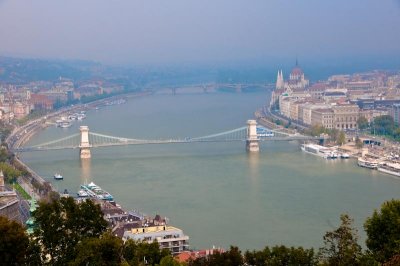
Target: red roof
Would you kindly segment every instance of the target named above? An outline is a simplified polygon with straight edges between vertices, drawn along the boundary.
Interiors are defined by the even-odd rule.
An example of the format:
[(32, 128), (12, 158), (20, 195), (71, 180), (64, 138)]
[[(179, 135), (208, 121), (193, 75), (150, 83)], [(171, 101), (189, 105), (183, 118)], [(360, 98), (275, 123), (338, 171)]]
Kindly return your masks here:
[(294, 75), (302, 75), (303, 73), (302, 69), (300, 67), (296, 67), (292, 69), (291, 74)]

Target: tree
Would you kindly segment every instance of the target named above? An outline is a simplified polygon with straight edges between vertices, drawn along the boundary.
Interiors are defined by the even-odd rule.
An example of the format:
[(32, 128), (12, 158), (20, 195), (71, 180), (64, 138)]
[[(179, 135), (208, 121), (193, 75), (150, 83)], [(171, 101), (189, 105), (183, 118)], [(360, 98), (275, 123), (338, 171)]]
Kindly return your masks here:
[(159, 265), (162, 266), (180, 266), (182, 265), (171, 256), (166, 256), (162, 258)]
[(77, 252), (76, 258), (68, 265), (75, 266), (96, 265), (101, 266), (116, 265), (120, 265), (122, 261), (122, 251), (123, 243), (122, 239), (112, 235), (110, 232), (107, 232), (98, 238), (87, 238), (78, 244), (76, 248)]
[(5, 179), (8, 183), (12, 183), (16, 181), (17, 177), (21, 176), (21, 171), (18, 170), (13, 167), (7, 163), (1, 162), (0, 163), (0, 170), (2, 170), (4, 174)]
[(283, 246), (275, 246), (270, 249), (267, 245), (262, 251), (246, 251), (245, 256), (245, 262), (250, 265), (259, 266), (267, 265), (274, 266), (285, 265), (289, 265), (308, 266), (317, 265), (317, 261), (313, 249), (305, 249), (301, 247), (296, 248), (294, 247), (288, 247), (281, 245)]
[(340, 215), (341, 224), (336, 230), (328, 232), (323, 236), (324, 242), (324, 247), (320, 248), (319, 256), (322, 262), (328, 265), (346, 266), (349, 265), (361, 265), (360, 260), (362, 257), (361, 247), (357, 242), (357, 231), (352, 226), (353, 220), (346, 214)]
[(364, 116), (360, 116), (357, 121), (358, 128), (361, 130), (365, 129), (369, 127), (369, 123), (368, 121)]
[(361, 149), (363, 147), (363, 143), (359, 137), (357, 136), (355, 140), (355, 146), (359, 149)]
[(206, 257), (201, 257), (189, 262), (189, 265), (196, 266), (212, 266), (216, 265), (223, 266), (236, 266), (243, 265), (244, 261), (240, 251), (238, 247), (231, 246), (229, 251), (223, 252), (219, 252), (213, 253), (213, 254)]
[(14, 221), (11, 221), (4, 217), (0, 216), (0, 260), (2, 265), (21, 265), (25, 263), (28, 255), (29, 239), (25, 232), (25, 229), (21, 225)]
[(373, 122), (373, 129), (377, 134), (386, 135), (392, 135), (393, 131), (395, 127), (394, 125), (394, 121), (392, 117), (388, 115), (384, 115), (382, 116), (376, 117)]
[(5, 162), (10, 159), (10, 157), (6, 148), (7, 147), (1, 146), (0, 147), (0, 162)]
[(123, 247), (123, 256), (126, 261), (131, 265), (138, 265), (144, 261), (151, 265), (159, 264), (162, 258), (170, 255), (169, 251), (165, 249), (160, 250), (158, 242), (155, 241), (151, 243), (137, 241), (131, 240), (133, 239), (128, 239), (125, 243)]
[(372, 216), (367, 219), (364, 226), (367, 236), (366, 244), (368, 248), (372, 253), (376, 260), (383, 263), (395, 255), (400, 254), (400, 200), (391, 200), (382, 204), (380, 212), (375, 210)]
[(103, 214), (100, 209), (100, 206), (95, 204), (90, 200), (83, 201), (82, 203), (76, 203), (73, 198), (63, 198), (49, 203), (41, 202), (38, 208), (33, 215), (37, 226), (34, 231), (35, 241), (42, 246), (42, 253), (44, 262), (46, 255), (50, 255), (49, 264), (54, 265), (64, 265), (75, 258), (76, 254), (76, 244), (86, 238), (95, 237), (99, 237), (106, 229), (107, 223), (103, 218)]
[(341, 130), (337, 139), (337, 144), (339, 145), (343, 145), (346, 141), (346, 137), (344, 132), (342, 131)]

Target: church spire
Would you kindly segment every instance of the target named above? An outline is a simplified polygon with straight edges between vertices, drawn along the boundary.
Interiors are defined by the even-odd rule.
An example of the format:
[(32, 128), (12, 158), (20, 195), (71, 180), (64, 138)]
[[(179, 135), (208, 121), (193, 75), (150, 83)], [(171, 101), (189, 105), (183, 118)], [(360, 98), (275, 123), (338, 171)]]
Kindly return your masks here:
[(284, 82), (282, 70), (279, 71), (278, 69), (278, 71), (276, 83), (276, 89), (280, 89), (283, 88), (284, 84)]

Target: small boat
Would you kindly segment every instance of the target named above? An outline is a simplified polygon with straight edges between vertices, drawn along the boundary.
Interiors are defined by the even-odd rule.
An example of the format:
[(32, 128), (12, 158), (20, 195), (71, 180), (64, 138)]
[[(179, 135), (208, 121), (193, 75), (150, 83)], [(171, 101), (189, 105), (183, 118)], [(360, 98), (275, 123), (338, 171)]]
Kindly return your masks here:
[(342, 153), (340, 157), (342, 158), (340, 159), (349, 159), (350, 157), (350, 155), (346, 153)]
[(60, 127), (63, 128), (68, 128), (72, 126), (72, 123), (65, 121), (57, 125)]
[(78, 197), (83, 197), (81, 198), (89, 197), (89, 194), (84, 190), (82, 189), (78, 191), (77, 194)]
[(64, 189), (63, 194), (62, 192), (61, 197), (69, 197), (70, 196), (68, 190), (66, 189)]
[(62, 180), (63, 178), (63, 176), (61, 174), (57, 173), (55, 174), (53, 175), (55, 176), (53, 176), (55, 180)]

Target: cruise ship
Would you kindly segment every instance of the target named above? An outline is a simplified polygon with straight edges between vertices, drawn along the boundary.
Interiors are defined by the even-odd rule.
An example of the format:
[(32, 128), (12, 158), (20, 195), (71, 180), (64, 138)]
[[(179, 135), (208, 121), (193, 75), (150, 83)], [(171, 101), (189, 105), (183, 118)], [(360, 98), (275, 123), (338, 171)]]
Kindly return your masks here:
[[(95, 184), (95, 183), (92, 182), (86, 185), (81, 185), (81, 189), (87, 193), (89, 197), (96, 198), (102, 200), (108, 201), (112, 201), (114, 200), (112, 195), (105, 191), (100, 187)], [(82, 191), (79, 192), (83, 195)]]
[(315, 144), (303, 144), (302, 143), (301, 148), (304, 152), (316, 155), (322, 157), (326, 159), (334, 159), (338, 158), (338, 154), (334, 151), (333, 150), (323, 146)]
[(378, 163), (377, 169), (378, 171), (389, 174), (399, 177), (400, 177), (400, 165), (399, 163), (387, 162), (383, 162), (379, 164)]
[(378, 161), (364, 157), (359, 157), (357, 162), (358, 166), (367, 168), (372, 169), (377, 169), (378, 165)]

